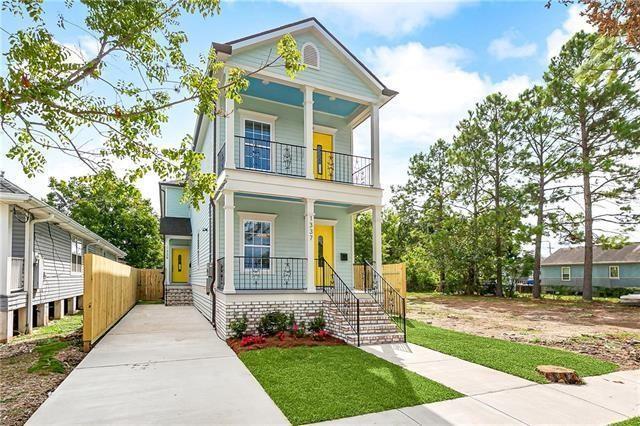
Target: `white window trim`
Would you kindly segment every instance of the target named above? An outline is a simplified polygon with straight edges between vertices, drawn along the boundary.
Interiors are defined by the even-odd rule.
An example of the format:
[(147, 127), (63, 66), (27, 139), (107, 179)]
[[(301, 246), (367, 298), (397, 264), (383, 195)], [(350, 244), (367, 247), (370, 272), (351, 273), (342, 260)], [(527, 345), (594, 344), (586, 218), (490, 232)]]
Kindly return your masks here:
[[(619, 280), (620, 278), (620, 269), (619, 265), (611, 265), (608, 267), (609, 275), (609, 279)], [(613, 277), (611, 273), (612, 268), (617, 268), (618, 273), (617, 276), (618, 277)]]
[[(569, 266), (561, 266), (561, 281), (566, 282), (571, 281), (571, 267)], [(564, 275), (563, 271), (566, 267), (568, 270), (568, 278), (566, 279), (564, 279)]]
[[(70, 271), (71, 275), (82, 275), (84, 270), (84, 256), (85, 244), (83, 239), (74, 234), (70, 234), (71, 238), (71, 246), (70, 248), (71, 252), (70, 263)], [(73, 269), (74, 265), (73, 260), (73, 247), (76, 241), (78, 241), (82, 244), (82, 248), (80, 251), (81, 260), (80, 271), (74, 271)]]
[[(239, 218), (240, 232), (239, 231), (240, 247), (240, 256), (244, 257), (245, 250), (244, 227), (246, 221), (257, 221), (270, 222), (270, 227), (271, 231), (270, 238), (270, 257), (275, 257), (275, 222), (277, 214), (262, 213), (239, 211), (237, 214)], [(259, 273), (271, 273), (273, 269), (270, 261), (268, 269), (261, 269)], [(240, 267), (243, 273), (246, 269), (242, 261)]]
[[(277, 116), (243, 109), (237, 111), (240, 118), (240, 135), (243, 139), (245, 136), (245, 126), (247, 120), (270, 125), (270, 142), (276, 142), (275, 136), (276, 134), (276, 124)], [(244, 144), (241, 144), (239, 159), (240, 167), (245, 167), (244, 160), (245, 157), (244, 152)], [(273, 166), (275, 159), (275, 150), (270, 147), (271, 165)], [(260, 171), (261, 169), (254, 169)], [(255, 170), (253, 169), (247, 169), (250, 170)]]
[[(320, 56), (320, 52), (316, 45), (315, 44), (310, 42), (307, 42), (302, 45), (300, 51), (302, 54), (303, 63), (309, 68), (317, 70), (321, 69), (320, 68), (321, 59)], [(317, 60), (317, 65), (311, 65), (304, 62), (304, 48), (308, 46), (312, 47), (315, 51)]]

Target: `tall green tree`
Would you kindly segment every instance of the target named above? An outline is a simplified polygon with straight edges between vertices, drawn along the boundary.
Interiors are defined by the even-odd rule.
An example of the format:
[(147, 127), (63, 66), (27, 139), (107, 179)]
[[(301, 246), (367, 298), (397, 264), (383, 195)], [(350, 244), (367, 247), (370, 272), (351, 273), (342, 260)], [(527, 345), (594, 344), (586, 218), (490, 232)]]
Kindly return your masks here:
[[(517, 106), (500, 93), (490, 95), (471, 112), (469, 118), (460, 123), (459, 130), (473, 139), (472, 149), (478, 151), (475, 155), (477, 171), (482, 175), (477, 189), (487, 197), (490, 203), (488, 211), (491, 231), (493, 236), (493, 246), (495, 267), (496, 295), (502, 298), (503, 267), (507, 250), (520, 234), (521, 222), (523, 211), (521, 192), (517, 178), (518, 165), (516, 127)], [(463, 158), (461, 165), (470, 161)], [(469, 147), (462, 150), (467, 151)]]
[(51, 178), (49, 185), (51, 191), (47, 194), (46, 201), (66, 214), (79, 223), (126, 252), (125, 261), (132, 266), (139, 268), (157, 268), (162, 266), (163, 259), (162, 240), (159, 231), (159, 221), (152, 208), (150, 200), (144, 198), (138, 189), (128, 182), (118, 178), (112, 171), (104, 170), (93, 176), (72, 178), (67, 181)]
[(426, 153), (418, 153), (411, 157), (408, 172), (409, 178), (406, 184), (394, 189), (394, 197), (392, 201), (399, 211), (409, 212), (419, 224), (418, 228), (422, 230), (421, 236), (438, 271), (439, 283), (439, 290), (444, 290), (450, 255), (451, 242), (449, 237), (452, 231), (449, 219), (452, 213), (451, 200), (453, 189), (452, 182), (453, 168), (448, 159), (449, 144), (442, 139), (438, 139), (429, 149)]
[[(113, 161), (134, 163), (127, 173), (127, 179), (134, 180), (153, 170), (161, 179), (174, 178), (185, 182), (185, 199), (196, 206), (214, 189), (215, 175), (201, 171), (202, 154), (191, 151), (191, 136), (185, 136), (177, 148), (160, 148), (153, 140), (161, 140), (161, 125), (168, 120), (168, 109), (183, 103), (195, 103), (195, 111), (213, 119), (215, 115), (225, 113), (216, 107), (223, 96), (242, 103), (241, 93), (250, 85), (247, 76), (267, 67), (284, 67), (291, 78), (304, 67), (294, 39), (288, 34), (277, 43), (276, 52), (257, 69), (245, 71), (235, 67), (223, 74), (224, 64), (213, 49), (203, 54), (196, 65), (188, 61), (183, 48), (188, 42), (186, 33), (180, 29), (181, 18), (187, 14), (196, 14), (206, 18), (220, 12), (220, 0), (134, 0), (124, 1), (102, 0), (68, 0), (64, 2), (70, 12), (48, 17), (40, 0), (2, 0), (3, 19), (9, 18), (5, 11), (22, 21), (21, 29), (9, 34), (7, 48), (2, 51), (6, 71), (0, 78), (0, 126), (10, 146), (7, 156), (19, 162), (27, 175), (32, 176), (43, 171), (48, 151), (53, 150), (81, 160), (93, 173), (109, 168)], [(64, 32), (67, 27), (82, 31), (92, 45), (91, 49), (70, 48), (57, 41), (53, 35)], [(67, 15), (84, 12), (84, 22), (72, 22)], [(130, 74), (123, 74), (122, 69), (131, 69)], [(81, 140), (79, 135), (87, 135), (87, 140)]]
[[(573, 147), (572, 170), (576, 181), (566, 194), (569, 199), (582, 206), (581, 211), (563, 210), (557, 221), (571, 241), (584, 243), (585, 252), (584, 261), (583, 300), (592, 300), (593, 245), (598, 239), (618, 230), (624, 231), (637, 226), (640, 221), (640, 212), (637, 208), (640, 188), (640, 170), (637, 161), (640, 145), (640, 98), (638, 92), (640, 81), (640, 71), (636, 59), (619, 40), (612, 41), (616, 47), (608, 55), (615, 55), (620, 66), (610, 69), (601, 67), (598, 72), (585, 73), (581, 71), (587, 62), (592, 70), (595, 57), (608, 64), (610, 57), (601, 53), (594, 55), (592, 50), (598, 45), (599, 35), (580, 32), (566, 43), (557, 57), (552, 59), (550, 66), (544, 77), (550, 91), (555, 112), (561, 121), (564, 142)], [(608, 225), (607, 229), (599, 225)]]
[(534, 207), (535, 225), (532, 230), (534, 235), (533, 298), (541, 298), (541, 248), (543, 235), (549, 234), (548, 217), (548, 211), (551, 204), (559, 201), (562, 197), (562, 190), (569, 171), (569, 160), (573, 147), (563, 141), (563, 129), (559, 119), (551, 103), (551, 97), (547, 89), (541, 86), (535, 86), (520, 95), (518, 105), (517, 134), (521, 143), (520, 160), (521, 172), (527, 181), (528, 194)]

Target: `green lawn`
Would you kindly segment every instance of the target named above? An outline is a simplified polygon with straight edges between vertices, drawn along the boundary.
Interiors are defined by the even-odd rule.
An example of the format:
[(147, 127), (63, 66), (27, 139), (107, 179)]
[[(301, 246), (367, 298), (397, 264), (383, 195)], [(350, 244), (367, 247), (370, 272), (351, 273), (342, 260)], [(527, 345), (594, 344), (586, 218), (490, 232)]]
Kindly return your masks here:
[(472, 335), (431, 326), (418, 321), (413, 320), (407, 322), (407, 339), (412, 343), (463, 359), (475, 363), (540, 383), (548, 382), (534, 370), (539, 365), (546, 364), (562, 366), (573, 369), (582, 377), (609, 373), (617, 370), (617, 365), (609, 362), (602, 361), (592, 357), (561, 350)]
[(634, 417), (623, 421), (615, 423), (611, 426), (640, 426), (640, 417)]
[(62, 319), (49, 321), (49, 325), (41, 327), (34, 327), (31, 334), (17, 336), (10, 341), (13, 343), (57, 337), (65, 336), (74, 332), (82, 329), (83, 319), (83, 312), (63, 317)]
[(299, 347), (288, 349), (271, 348), (240, 353), (240, 358), (291, 422), (296, 425), (359, 415), (455, 398), (463, 395), (446, 387), (354, 347), (344, 346)]

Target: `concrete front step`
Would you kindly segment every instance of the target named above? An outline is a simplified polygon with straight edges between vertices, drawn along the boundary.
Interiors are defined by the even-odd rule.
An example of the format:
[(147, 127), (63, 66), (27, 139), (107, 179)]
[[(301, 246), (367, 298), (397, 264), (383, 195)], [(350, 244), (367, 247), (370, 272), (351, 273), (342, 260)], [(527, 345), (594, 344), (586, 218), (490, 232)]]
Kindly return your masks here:
[[(404, 335), (401, 333), (371, 333), (367, 334), (360, 334), (360, 345), (370, 345), (390, 343), (404, 343)], [(348, 334), (345, 339), (348, 343), (356, 345), (357, 343), (357, 334)]]

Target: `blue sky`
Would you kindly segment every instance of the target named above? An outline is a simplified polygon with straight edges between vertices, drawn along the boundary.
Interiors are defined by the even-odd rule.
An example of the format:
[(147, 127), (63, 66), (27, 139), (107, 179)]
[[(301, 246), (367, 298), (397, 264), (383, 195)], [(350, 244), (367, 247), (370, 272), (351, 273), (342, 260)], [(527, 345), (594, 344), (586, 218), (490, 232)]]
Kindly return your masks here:
[[(520, 1), (404, 2), (394, 3), (357, 1), (348, 3), (329, 1), (319, 3), (286, 0), (276, 2), (254, 1), (223, 2), (221, 15), (208, 18), (185, 16), (181, 25), (190, 38), (186, 49), (189, 58), (194, 61), (205, 52), (212, 41), (223, 42), (314, 15), (354, 53), (362, 59), (390, 87), (400, 91), (400, 95), (381, 112), (382, 158), (382, 177), (385, 187), (403, 182), (406, 178), (406, 165), (411, 154), (425, 149), (438, 137), (451, 139), (457, 122), (473, 104), (493, 91), (500, 90), (512, 96), (539, 80), (547, 65), (550, 52), (556, 50), (573, 32), (586, 27), (577, 10), (554, 4), (551, 9), (544, 8), (544, 1)], [(30, 189), (37, 196), (45, 195), (47, 176), (65, 177), (88, 173), (82, 165), (52, 153), (45, 174), (30, 182), (22, 173), (19, 167), (3, 157), (8, 145), (4, 140), (0, 149), (2, 167), (9, 178)], [(195, 122), (192, 105), (184, 105), (170, 112), (170, 119), (163, 129), (162, 144), (176, 144), (184, 135), (192, 132)], [(62, 1), (45, 1), (46, 15), (53, 24), (61, 12), (70, 21), (82, 24), (83, 12), (80, 5), (69, 11)], [(55, 36), (58, 41), (85, 51), (91, 50), (79, 29), (68, 26), (65, 31), (56, 29)], [(149, 176), (138, 183), (143, 192), (157, 206), (157, 177)], [(366, 123), (357, 132), (357, 149), (364, 154), (368, 149), (368, 131)], [(2, 27), (9, 32), (24, 24), (3, 12)], [(5, 51), (7, 39), (3, 33), (2, 42)], [(118, 71), (127, 74), (129, 70), (121, 66)]]

